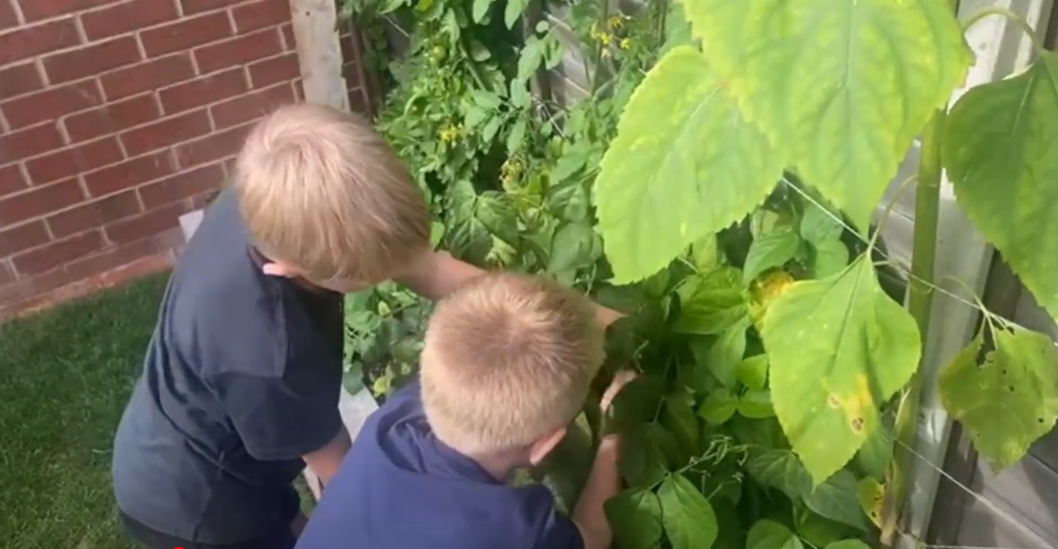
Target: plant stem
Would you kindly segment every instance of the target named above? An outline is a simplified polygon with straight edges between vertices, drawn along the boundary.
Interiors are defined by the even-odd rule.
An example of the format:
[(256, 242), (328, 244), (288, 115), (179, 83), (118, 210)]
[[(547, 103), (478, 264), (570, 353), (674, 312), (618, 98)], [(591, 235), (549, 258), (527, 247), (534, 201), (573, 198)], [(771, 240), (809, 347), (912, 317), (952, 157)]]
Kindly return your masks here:
[[(946, 108), (934, 113), (923, 135), (916, 193), (911, 274), (909, 282), (908, 308), (917, 325), (924, 348), (927, 343), (931, 317), (934, 273), (939, 220), (940, 187), (942, 178), (941, 155), (942, 134), (947, 114)], [(892, 547), (897, 524), (907, 500), (914, 457), (909, 449), (915, 447), (923, 380), (917, 372), (909, 382), (907, 392), (899, 406), (895, 428), (896, 436), (890, 479), (887, 486), (883, 509), (881, 541), (884, 546)]]
[(962, 27), (965, 32), (975, 24), (988, 16), (997, 15), (1001, 16), (1018, 25), (1021, 29), (1031, 40), (1036, 51), (1040, 53), (1045, 52), (1046, 49), (1040, 40), (1035, 31), (1025, 18), (1009, 9), (1001, 7), (991, 7), (976, 13), (965, 22)]

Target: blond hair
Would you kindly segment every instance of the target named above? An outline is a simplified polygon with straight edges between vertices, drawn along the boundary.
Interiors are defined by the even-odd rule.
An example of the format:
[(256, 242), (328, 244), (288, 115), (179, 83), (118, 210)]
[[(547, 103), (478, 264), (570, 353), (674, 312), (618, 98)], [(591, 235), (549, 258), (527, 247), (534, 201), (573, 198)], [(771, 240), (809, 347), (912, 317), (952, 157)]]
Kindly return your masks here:
[(466, 454), (523, 448), (573, 421), (583, 406), (592, 380), (603, 359), (602, 329), (594, 320), (594, 310), (587, 298), (543, 278), (511, 274), (488, 274), (439, 302), (429, 321), (422, 354), (420, 375), (424, 410), (428, 422), (439, 440)]
[(429, 245), (429, 224), (426, 206), (408, 171), (387, 144), (360, 116), (319, 105), (300, 104), (281, 107), (253, 127), (237, 159), (233, 185), (239, 197), (241, 212), (253, 242), (267, 258), (295, 265), (307, 279), (316, 281), (353, 280), (371, 285), (399, 274)]

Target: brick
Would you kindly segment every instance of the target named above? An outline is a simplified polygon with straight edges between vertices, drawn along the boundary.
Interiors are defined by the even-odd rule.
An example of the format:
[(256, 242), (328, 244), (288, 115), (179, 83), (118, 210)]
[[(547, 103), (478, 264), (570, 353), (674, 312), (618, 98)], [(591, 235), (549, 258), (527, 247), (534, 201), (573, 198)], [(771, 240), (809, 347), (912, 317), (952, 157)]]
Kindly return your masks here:
[(97, 40), (156, 25), (176, 19), (178, 15), (175, 2), (171, 0), (132, 0), (115, 5), (111, 7), (82, 14), (81, 20), (86, 36), (89, 40)]
[(183, 53), (160, 58), (105, 74), (100, 77), (100, 82), (107, 99), (111, 101), (147, 91), (152, 91), (162, 87), (186, 80), (194, 77), (194, 69), (189, 53)]
[(25, 178), (19, 165), (13, 164), (4, 167), (0, 167), (0, 196), (5, 196), (24, 189), (29, 186), (28, 182)]
[(248, 66), (252, 86), (256, 88), (262, 88), (279, 82), (292, 80), (300, 77), (300, 68), (297, 53), (291, 53), (259, 61)]
[(245, 0), (179, 0), (182, 4), (184, 13), (188, 15), (200, 13), (206, 11), (214, 10), (243, 2)]
[(0, 70), (0, 101), (21, 95), (42, 89), (44, 85), (39, 72), (33, 62), (29, 62), (13, 66)]
[(84, 197), (78, 182), (75, 178), (58, 183), (29, 190), (0, 200), (0, 225), (11, 225), (69, 207), (82, 201)]
[(55, 237), (60, 238), (102, 226), (141, 213), (142, 209), (136, 189), (132, 189), (114, 194), (61, 212), (46, 218), (46, 223)]
[(216, 198), (220, 191), (219, 188), (193, 196), (188, 199), (189, 206), (188, 211), (204, 209), (210, 205)]
[(62, 122), (67, 134), (72, 142), (79, 142), (122, 131), (160, 118), (161, 114), (156, 101), (152, 93), (147, 93), (124, 100), (108, 104), (100, 108), (68, 116)]
[(223, 184), (225, 174), (220, 164), (213, 164), (198, 168), (170, 177), (158, 182), (143, 186), (138, 189), (144, 208), (149, 210), (178, 201), (191, 198), (215, 190)]
[(178, 51), (190, 49), (197, 46), (223, 39), (232, 35), (231, 25), (226, 12), (217, 12), (196, 17), (181, 19), (171, 24), (142, 31), (140, 35), (146, 54), (150, 57), (154, 57)]
[(291, 9), (289, 0), (260, 0), (238, 6), (233, 9), (232, 13), (237, 33), (241, 33), (291, 22)]
[(99, 74), (140, 61), (140, 54), (134, 37), (126, 36), (74, 50), (48, 56), (43, 59), (43, 64), (49, 80), (53, 84), (60, 84)]
[(18, 129), (58, 118), (64, 115), (101, 105), (103, 101), (100, 95), (97, 83), (93, 80), (80, 82), (47, 90), (3, 102), (0, 106), (12, 129)]
[(231, 70), (194, 80), (159, 91), (159, 98), (163, 109), (166, 114), (174, 114), (232, 97), (245, 93), (248, 89), (244, 75), (244, 71), (239, 67)]
[(7, 261), (0, 261), (0, 287), (4, 286), (13, 282), (16, 280), (16, 275), (13, 269)]
[(294, 88), (295, 95), (298, 102), (305, 102), (304, 88), (300, 79), (291, 83)]
[(103, 248), (106, 244), (99, 230), (94, 230), (60, 240), (54, 241), (48, 244), (12, 257), (12, 262), (17, 272), (23, 275), (32, 275), (44, 273)]
[(13, 7), (13, 4), (8, 0), (0, 0), (0, 31), (13, 28), (19, 25), (18, 19)]
[(32, 22), (77, 12), (114, 3), (121, 0), (19, 0), (25, 20)]
[(74, 261), (65, 265), (64, 269), (68, 274), (71, 281), (79, 281), (119, 268), (123, 267), (142, 259), (158, 253), (160, 248), (152, 238), (146, 238), (124, 245), (112, 248)]
[(182, 201), (152, 210), (125, 220), (113, 223), (105, 227), (105, 232), (109, 240), (117, 244), (122, 244), (153, 236), (178, 226), (179, 222), (179, 216), (186, 213), (186, 206)]
[(165, 177), (174, 173), (175, 169), (169, 151), (163, 151), (136, 158), (84, 175), (85, 183), (90, 196), (103, 196), (118, 191), (132, 188), (144, 183)]
[(0, 134), (0, 165), (25, 159), (64, 147), (63, 141), (54, 122), (49, 121), (45, 123), (19, 131)]
[(296, 50), (296, 38), (291, 24), (287, 24), (282, 26), (280, 30), (283, 37), (285, 51), (292, 51)]
[(201, 72), (207, 73), (235, 66), (240, 66), (256, 60), (277, 55), (282, 52), (278, 31), (272, 28), (196, 49), (193, 53), (197, 64)]
[(75, 46), (80, 42), (73, 19), (69, 18), (23, 28), (0, 34), (0, 66), (26, 59), (60, 49)]
[(212, 134), (204, 138), (177, 146), (174, 150), (178, 164), (182, 168), (192, 167), (215, 162), (236, 154), (241, 147), (251, 125), (243, 125)]
[(135, 156), (205, 135), (211, 131), (211, 124), (206, 110), (200, 110), (162, 120), (149, 125), (137, 128), (121, 134), (120, 139), (123, 144), (128, 155)]
[(119, 162), (124, 158), (116, 138), (112, 137), (107, 137), (102, 139), (67, 148), (48, 155), (37, 157), (27, 162), (26, 166), (32, 184), (40, 185), (73, 176)]
[(5, 257), (40, 245), (48, 242), (50, 238), (47, 232), (45, 225), (42, 221), (35, 221), (15, 227), (0, 229), (0, 257)]
[(273, 111), (280, 106), (294, 102), (295, 99), (292, 88), (289, 83), (284, 83), (277, 86), (248, 94), (210, 107), (211, 114), (218, 130), (238, 125), (255, 120)]
[(36, 276), (21, 279), (12, 284), (0, 288), (0, 304), (2, 304), (2, 316), (7, 317), (11, 311), (21, 312), (53, 301), (48, 293), (60, 288), (69, 283), (69, 279), (65, 271), (61, 269), (57, 269), (50, 272)]

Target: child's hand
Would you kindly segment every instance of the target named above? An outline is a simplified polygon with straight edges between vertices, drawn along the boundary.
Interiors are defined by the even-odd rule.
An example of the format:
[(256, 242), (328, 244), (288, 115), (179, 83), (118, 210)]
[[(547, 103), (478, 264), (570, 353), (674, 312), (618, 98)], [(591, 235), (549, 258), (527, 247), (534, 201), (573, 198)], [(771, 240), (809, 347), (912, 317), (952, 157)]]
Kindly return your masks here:
[(600, 407), (604, 414), (608, 412), (611, 405), (614, 399), (624, 386), (636, 378), (638, 374), (632, 370), (626, 370), (617, 373), (613, 378), (609, 386), (603, 395), (600, 402)]

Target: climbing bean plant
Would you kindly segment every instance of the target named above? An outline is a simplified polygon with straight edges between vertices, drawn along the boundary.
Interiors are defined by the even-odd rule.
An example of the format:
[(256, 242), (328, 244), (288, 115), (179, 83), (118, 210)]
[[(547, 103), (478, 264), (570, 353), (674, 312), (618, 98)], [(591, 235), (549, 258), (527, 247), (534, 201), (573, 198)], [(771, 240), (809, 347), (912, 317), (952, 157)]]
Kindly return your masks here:
[[(548, 484), (566, 509), (574, 502), (599, 433), (619, 430), (624, 436), (621, 470), (627, 490), (606, 504), (618, 548), (853, 549), (892, 541), (907, 471), (905, 448), (913, 431), (923, 342), (927, 331), (941, 169), (946, 170), (960, 205), (1052, 315), (1058, 314), (1058, 232), (1050, 230), (1058, 210), (1058, 57), (1044, 50), (1027, 72), (968, 91), (948, 113), (946, 104), (974, 60), (949, 0), (688, 0), (650, 3), (636, 13), (621, 13), (602, 0), (534, 3), (566, 14), (567, 29), (534, 17), (528, 0), (351, 0), (345, 7), (363, 23), (403, 28), (408, 51), (391, 59), (388, 73), (394, 83), (377, 125), (408, 165), (432, 208), (435, 244), (474, 264), (554, 277), (627, 315), (608, 330), (607, 360), (598, 387), (618, 368), (635, 367), (642, 375), (619, 395), (609, 418), (589, 404), (552, 462), (519, 478)], [(1053, 428), (1058, 414), (1058, 357), (1049, 338), (1013, 325), (983, 309), (980, 332), (939, 377), (943, 405), (968, 429), (978, 450), (998, 470), (1018, 460), (1032, 442)], [(348, 366), (368, 369), (367, 380), (379, 396), (414, 373), (429, 304), (390, 284), (348, 301)], [(908, 300), (871, 217), (912, 140), (921, 134), (923, 156), (916, 187), (916, 241)], [(559, 66), (572, 38), (587, 67), (582, 99), (561, 100), (537, 89), (539, 73)]]

